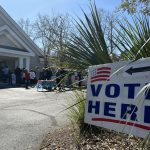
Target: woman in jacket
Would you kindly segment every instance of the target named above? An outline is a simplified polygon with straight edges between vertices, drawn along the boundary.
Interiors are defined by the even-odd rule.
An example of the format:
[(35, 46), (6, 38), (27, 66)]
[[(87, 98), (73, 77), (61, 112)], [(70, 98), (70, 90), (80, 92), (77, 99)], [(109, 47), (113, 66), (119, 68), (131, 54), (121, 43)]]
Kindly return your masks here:
[(25, 72), (25, 88), (28, 89), (30, 89), (28, 87), (29, 85), (30, 75), (27, 69), (26, 68), (24, 74)]

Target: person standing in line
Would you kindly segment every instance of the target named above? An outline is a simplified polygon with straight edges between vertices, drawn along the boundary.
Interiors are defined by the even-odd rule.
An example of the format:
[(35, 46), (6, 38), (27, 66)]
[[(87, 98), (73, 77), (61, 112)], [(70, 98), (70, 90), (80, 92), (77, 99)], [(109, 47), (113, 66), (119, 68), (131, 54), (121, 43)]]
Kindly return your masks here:
[(44, 75), (45, 80), (48, 80), (49, 77), (48, 72), (48, 68), (45, 68)]
[(27, 69), (25, 69), (25, 88), (28, 89), (30, 89), (28, 87), (29, 85), (30, 75)]
[(40, 78), (41, 72), (39, 67), (34, 68), (36, 69), (35, 73), (36, 77), (36, 81), (40, 80)]
[(35, 77), (36, 77), (35, 73), (31, 68), (30, 75), (30, 84), (32, 85), (36, 83), (33, 81), (35, 81)]
[(60, 75), (60, 69), (57, 69), (56, 76), (56, 83), (58, 88), (60, 89), (60, 86), (61, 82), (60, 84), (61, 78), (60, 77), (61, 73)]
[(16, 84), (20, 86), (21, 82), (21, 72), (22, 72), (20, 68), (18, 66), (15, 70), (16, 80)]
[(22, 75), (22, 83), (24, 86), (25, 82), (25, 68), (23, 68)]
[(40, 76), (41, 80), (46, 80), (45, 75), (45, 68), (43, 68)]
[(12, 86), (15, 86), (16, 84), (16, 76), (14, 72), (11, 74), (11, 82)]
[(52, 73), (52, 72), (51, 68), (48, 68), (46, 76), (47, 80), (51, 80), (53, 74)]
[(60, 71), (60, 82), (61, 82), (60, 86), (61, 88), (59, 89), (63, 90), (65, 86), (65, 78), (67, 73), (64, 69), (63, 67)]
[(4, 83), (7, 83), (8, 82), (9, 74), (9, 70), (8, 66), (6, 66), (2, 69), (3, 75)]
[(11, 74), (12, 76), (12, 71), (10, 70), (9, 69), (8, 80), (9, 85), (12, 85), (12, 77)]
[(78, 86), (81, 87), (82, 83), (81, 79), (82, 81), (82, 74), (80, 70), (78, 73), (78, 79), (79, 81)]

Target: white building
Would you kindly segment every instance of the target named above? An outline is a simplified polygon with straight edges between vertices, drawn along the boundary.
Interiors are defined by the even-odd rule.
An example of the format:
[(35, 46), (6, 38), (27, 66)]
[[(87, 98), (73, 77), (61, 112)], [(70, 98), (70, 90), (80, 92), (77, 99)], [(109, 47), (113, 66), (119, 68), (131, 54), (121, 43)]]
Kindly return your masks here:
[(0, 68), (6, 65), (12, 70), (14, 70), (17, 66), (21, 68), (33, 69), (37, 66), (42, 66), (43, 64), (43, 53), (29, 37), (19, 26), (7, 13), (0, 5)]

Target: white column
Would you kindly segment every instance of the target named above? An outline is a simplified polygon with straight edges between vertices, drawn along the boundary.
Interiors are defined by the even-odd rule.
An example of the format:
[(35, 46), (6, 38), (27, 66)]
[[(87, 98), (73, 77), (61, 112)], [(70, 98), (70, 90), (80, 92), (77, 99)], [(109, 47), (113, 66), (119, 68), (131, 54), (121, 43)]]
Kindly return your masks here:
[(19, 57), (19, 68), (21, 68), (22, 70), (23, 66), (23, 57)]
[(27, 57), (26, 60), (26, 69), (29, 70), (30, 68), (30, 57)]
[(18, 57), (15, 61), (15, 67), (16, 69), (19, 65), (19, 59)]
[(18, 65), (20, 69), (21, 67), (21, 69), (25, 67), (28, 71), (30, 68), (30, 57), (21, 57), (20, 55), (19, 60), (19, 65)]

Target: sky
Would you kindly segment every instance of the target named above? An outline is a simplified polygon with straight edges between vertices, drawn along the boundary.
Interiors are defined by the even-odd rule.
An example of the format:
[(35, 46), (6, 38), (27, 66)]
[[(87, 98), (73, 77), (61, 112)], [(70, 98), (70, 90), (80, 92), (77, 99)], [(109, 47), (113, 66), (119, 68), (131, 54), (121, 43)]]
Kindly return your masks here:
[[(89, 0), (0, 0), (0, 4), (15, 21), (21, 20), (19, 19), (21, 18), (25, 19), (29, 18), (30, 20), (34, 20), (38, 14), (40, 14), (45, 15), (43, 14), (51, 15), (52, 11), (53, 11), (57, 13), (64, 13), (62, 14), (68, 13), (72, 16), (76, 15), (81, 17), (82, 14), (81, 9), (81, 8), (86, 11), (88, 11)], [(121, 3), (121, 0), (95, 0), (96, 2), (97, 7), (105, 10), (112, 11)]]

